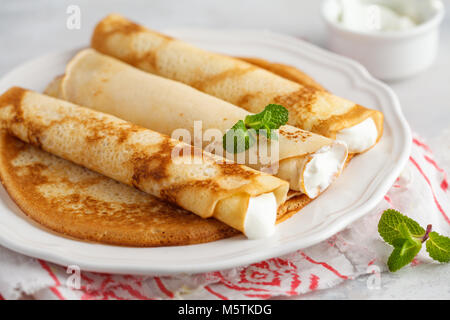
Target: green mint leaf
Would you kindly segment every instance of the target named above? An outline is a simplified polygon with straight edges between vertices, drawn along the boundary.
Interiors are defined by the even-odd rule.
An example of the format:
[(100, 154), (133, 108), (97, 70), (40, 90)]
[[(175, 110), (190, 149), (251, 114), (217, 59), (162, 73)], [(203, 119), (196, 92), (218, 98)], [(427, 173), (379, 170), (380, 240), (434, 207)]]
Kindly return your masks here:
[(408, 228), (408, 227), (404, 221), (397, 226), (397, 228), (401, 238), (404, 239), (408, 239), (413, 240), (413, 236), (412, 235)]
[(232, 153), (239, 153), (244, 151), (250, 148), (256, 141), (256, 137), (249, 131), (245, 125), (243, 120), (239, 120), (235, 125), (224, 134), (223, 139), (223, 147), (227, 152)]
[(281, 126), (287, 123), (289, 113), (287, 109), (280, 105), (274, 104), (268, 104), (263, 111), (257, 114), (251, 115), (246, 116), (244, 122), (246, 127), (255, 129), (257, 132), (261, 129), (265, 129), (268, 136), (270, 136), (270, 129), (277, 129)]
[(230, 129), (223, 135), (223, 148), (230, 153), (240, 153), (250, 148), (257, 140), (255, 133), (259, 135), (260, 133), (269, 139), (278, 139), (278, 135), (274, 130), (287, 123), (288, 119), (288, 110), (280, 105), (268, 104), (263, 111), (257, 114), (246, 116), (245, 120), (240, 120)]
[(286, 124), (288, 122), (289, 114), (288, 110), (284, 107), (280, 105), (275, 104), (271, 104), (265, 107), (266, 112), (270, 112), (271, 116), (267, 124), (267, 126), (271, 128), (272, 129), (277, 129), (281, 126)]
[(244, 122), (246, 127), (252, 128), (256, 130), (263, 129), (264, 127), (264, 123), (270, 121), (271, 116), (270, 112), (267, 112), (265, 108), (263, 111), (257, 114), (249, 115), (246, 116)]
[(431, 232), (432, 228), (430, 223), (425, 231), (417, 222), (392, 209), (389, 209), (384, 211), (378, 225), (378, 230), (381, 237), (388, 243), (395, 247), (389, 258), (387, 264), (391, 272), (394, 272), (405, 266), (411, 262), (421, 249), (422, 243), (426, 241), (426, 249), (432, 259), (445, 263), (450, 262), (450, 238), (440, 235), (435, 232)]
[(440, 235), (436, 232), (432, 232), (429, 234), (429, 238), (426, 244), (426, 249), (430, 256), (432, 258), (437, 261), (444, 263), (450, 262), (450, 238)]
[(420, 242), (409, 239), (404, 239), (398, 238), (393, 241), (395, 245), (394, 249), (389, 258), (387, 264), (390, 271), (394, 272), (409, 264), (419, 252), (421, 249), (422, 245)]
[[(416, 222), (397, 211), (392, 209), (389, 209), (384, 211), (378, 225), (378, 231), (381, 237), (389, 244), (394, 245), (394, 240), (398, 238), (402, 238), (409, 239), (407, 238), (421, 239), (425, 234), (425, 230)], [(407, 233), (404, 227), (408, 230), (411, 236), (407, 236)], [(404, 224), (406, 226), (400, 226)]]
[(422, 241), (419, 239), (417, 239), (413, 236), (408, 228), (407, 224), (405, 222), (401, 222), (397, 227), (400, 237), (401, 238), (397, 238), (392, 241), (392, 245), (395, 247), (399, 247), (403, 246), (404, 242), (404, 240), (407, 240), (412, 243), (415, 243), (420, 246), (422, 245)]

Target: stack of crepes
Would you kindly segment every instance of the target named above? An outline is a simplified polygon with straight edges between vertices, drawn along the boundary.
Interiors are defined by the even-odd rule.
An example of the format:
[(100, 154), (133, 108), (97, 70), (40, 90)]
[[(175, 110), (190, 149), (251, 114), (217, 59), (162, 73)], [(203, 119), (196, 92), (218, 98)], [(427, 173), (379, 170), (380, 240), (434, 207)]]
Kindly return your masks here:
[[(56, 78), (46, 89), (47, 96), (19, 88), (12, 88), (0, 98), (0, 120), (3, 130), (0, 146), (0, 176), (8, 192), (25, 213), (49, 228), (78, 238), (122, 245), (143, 246), (179, 245), (211, 241), (231, 236), (240, 231), (250, 238), (268, 237), (275, 231), (275, 223), (286, 219), (324, 191), (336, 178), (353, 154), (368, 150), (378, 141), (382, 133), (382, 114), (333, 95), (297, 69), (256, 59), (236, 59), (206, 52), (139, 26), (117, 15), (110, 15), (99, 23), (94, 32), (91, 49), (82, 50), (68, 64), (64, 75)], [(255, 146), (246, 151), (243, 165), (235, 163), (236, 155), (225, 152), (222, 159), (222, 135), (237, 122), (253, 112), (259, 112), (269, 103), (283, 104), (289, 111), (289, 125), (281, 126), (276, 142), (279, 153), (263, 159)], [(193, 146), (168, 137), (180, 129), (185, 129)], [(195, 140), (197, 131), (215, 129), (218, 135)], [(196, 127), (195, 121), (201, 121), (200, 128)], [(34, 182), (25, 186), (25, 180)]]
[(380, 139), (383, 129), (383, 116), (381, 112), (358, 105), (353, 102), (336, 96), (322, 89), (314, 82), (298, 83), (288, 79), (296, 74), (289, 68), (284, 68), (274, 64), (271, 71), (284, 70), (280, 72), (285, 78), (263, 69), (264, 61), (249, 59), (250, 63), (200, 49), (186, 43), (147, 29), (116, 14), (111, 14), (100, 22), (95, 29), (91, 44), (93, 48), (100, 52), (114, 57), (145, 71), (181, 82), (254, 113), (260, 112), (269, 103), (281, 104), (289, 110), (289, 124), (333, 139), (338, 139), (346, 142), (350, 153), (359, 153), (368, 150)]
[[(275, 177), (223, 159), (161, 134), (135, 125), (118, 118), (18, 87), (13, 87), (0, 97), (0, 123), (3, 130), (2, 144), (3, 154), (13, 152), (5, 146), (13, 144), (7, 134), (12, 135), (27, 143), (127, 185), (132, 186), (160, 199), (174, 204), (203, 218), (215, 218), (244, 233), (250, 238), (258, 238), (270, 235), (274, 230), (277, 208), (285, 201), (289, 186), (287, 182)], [(105, 207), (95, 207), (97, 201), (89, 201), (88, 192), (84, 201), (80, 203), (80, 196), (63, 189), (52, 189), (47, 181), (56, 175), (58, 166), (52, 161), (39, 156), (30, 161), (29, 154), (21, 152), (24, 144), (18, 144), (11, 156), (2, 155), (1, 166), (2, 181), (12, 197), (25, 212), (43, 224), (55, 230), (75, 236), (101, 241), (119, 243), (121, 222), (107, 217), (112, 213)], [(160, 231), (158, 225), (147, 225), (131, 214), (127, 218), (137, 232), (141, 232), (140, 242), (131, 239), (128, 244), (152, 245), (152, 233), (161, 232), (161, 237), (166, 236), (164, 230)], [(27, 186), (14, 183), (27, 174), (36, 188), (31, 196), (23, 191)], [(124, 199), (122, 194), (111, 194), (110, 205), (114, 207), (133, 202), (134, 198)], [(59, 211), (59, 202), (73, 211), (55, 214), (40, 210), (46, 208)], [(64, 173), (68, 188), (84, 176), (70, 176), (70, 172)], [(92, 197), (96, 195), (98, 182), (94, 177), (90, 182), (85, 181), (85, 188), (91, 187)], [(106, 228), (102, 229), (95, 223), (104, 216)], [(128, 234), (121, 237), (135, 238), (136, 234)], [(82, 226), (77, 231), (72, 225)], [(3, 168), (15, 168), (14, 172)], [(47, 218), (52, 214), (53, 220)]]
[[(292, 195), (302, 193), (313, 199), (329, 186), (340, 173), (347, 157), (347, 148), (343, 142), (337, 141), (287, 125), (280, 127), (276, 141), (259, 135), (259, 144), (254, 144), (247, 151), (236, 154), (224, 151), (222, 137), (236, 122), (244, 118), (251, 113), (227, 102), (201, 92), (191, 87), (175, 81), (148, 74), (118, 60), (99, 53), (91, 49), (86, 49), (77, 54), (69, 63), (64, 76), (56, 78), (48, 87), (47, 94), (104, 112), (161, 133), (174, 136), (180, 128), (187, 131), (182, 138), (188, 143), (193, 144), (208, 151), (259, 170), (269, 171), (276, 176), (289, 182)], [(261, 146), (267, 144), (267, 152), (262, 152)], [(273, 155), (268, 151), (273, 150)]]

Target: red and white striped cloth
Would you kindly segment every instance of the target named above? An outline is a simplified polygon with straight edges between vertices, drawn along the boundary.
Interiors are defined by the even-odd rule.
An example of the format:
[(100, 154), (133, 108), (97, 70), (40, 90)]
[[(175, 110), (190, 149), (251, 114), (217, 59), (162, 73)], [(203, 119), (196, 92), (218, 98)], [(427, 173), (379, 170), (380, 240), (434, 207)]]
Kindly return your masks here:
[[(348, 279), (354, 279), (363, 274), (386, 271), (385, 263), (392, 249), (382, 241), (377, 232), (377, 225), (381, 214), (386, 208), (393, 207), (408, 215), (424, 226), (431, 223), (434, 230), (448, 236), (450, 232), (450, 194), (448, 182), (445, 172), (436, 164), (430, 149), (421, 139), (416, 137), (413, 141), (413, 149), (406, 168), (379, 205), (373, 210), (341, 232), (319, 244), (284, 256), (263, 261), (244, 267), (196, 275), (182, 275), (166, 277), (150, 277), (130, 275), (116, 275), (85, 272), (81, 272), (81, 289), (71, 289), (67, 281), (70, 275), (65, 268), (45, 261), (23, 256), (0, 246), (0, 299), (17, 299), (25, 295), (38, 299), (230, 299), (265, 299), (277, 296), (294, 296), (317, 290), (330, 288)], [(423, 249), (411, 266), (423, 263), (434, 263)]]

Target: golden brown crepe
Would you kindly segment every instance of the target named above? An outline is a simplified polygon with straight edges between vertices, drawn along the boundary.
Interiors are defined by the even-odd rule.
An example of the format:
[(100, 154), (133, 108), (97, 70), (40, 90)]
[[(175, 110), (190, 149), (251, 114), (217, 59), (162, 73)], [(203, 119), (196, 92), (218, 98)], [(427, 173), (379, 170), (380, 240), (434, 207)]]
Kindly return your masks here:
[[(112, 114), (120, 118), (167, 135), (171, 135), (181, 128), (188, 130), (191, 139), (189, 143), (194, 144), (194, 135), (196, 130), (201, 139), (211, 129), (217, 129), (214, 143), (208, 138), (201, 140), (199, 146), (205, 148), (213, 146), (220, 156), (225, 155), (234, 161), (236, 155), (223, 152), (222, 135), (238, 121), (243, 119), (250, 113), (227, 102), (205, 94), (181, 83), (149, 74), (134, 68), (129, 65), (91, 49), (84, 49), (68, 63), (65, 76), (56, 78), (49, 86), (46, 92), (53, 96), (106, 113)], [(315, 189), (305, 188), (302, 178), (306, 165), (317, 151), (326, 149), (330, 152), (335, 150), (340, 156), (337, 171), (330, 174), (330, 182), (336, 178), (344, 165), (347, 154), (346, 146), (327, 138), (289, 126), (282, 126), (279, 131), (277, 141), (279, 150), (271, 163), (265, 163), (271, 159), (263, 157), (261, 161), (252, 163), (251, 159), (259, 160), (257, 144), (253, 145), (247, 152), (245, 164), (258, 170), (269, 167), (279, 160), (273, 173), (277, 176), (289, 182), (291, 190), (300, 191), (314, 198), (319, 192)], [(201, 120), (201, 128), (194, 129), (197, 120)], [(269, 149), (273, 141), (269, 139)]]
[(184, 245), (208, 242), (225, 238), (238, 234), (238, 231), (215, 219), (203, 219), (196, 215), (167, 202), (78, 165), (53, 155), (11, 136), (4, 131), (0, 131), (0, 179), (13, 200), (29, 217), (52, 230), (78, 239), (125, 246), (161, 246)]
[(292, 66), (280, 63), (269, 62), (269, 61), (260, 58), (246, 57), (237, 57), (237, 59), (244, 61), (273, 73), (284, 78), (292, 81), (298, 83), (307, 88), (311, 88), (317, 90), (327, 91), (324, 87), (306, 73)]
[(14, 86), (0, 97), (0, 127), (25, 142), (35, 145), (48, 152), (146, 192), (157, 197), (175, 204), (204, 218), (214, 217), (243, 232), (246, 212), (251, 198), (264, 194), (273, 193), (279, 206), (285, 201), (288, 188), (288, 183), (270, 175), (236, 164), (222, 161), (225, 160), (153, 131), (132, 124), (114, 117)]
[(259, 113), (268, 103), (276, 103), (285, 106), (289, 111), (289, 124), (334, 139), (339, 132), (361, 123), (370, 118), (372, 119), (378, 135), (377, 141), (381, 137), (383, 129), (383, 116), (381, 112), (366, 108), (351, 101), (336, 96), (324, 90), (319, 90), (313, 86), (306, 86), (278, 76), (273, 73), (243, 61), (218, 54), (208, 52), (183, 42), (147, 29), (116, 14), (112, 14), (101, 21), (97, 26), (93, 34), (91, 44), (94, 49), (122, 60), (145, 71), (185, 83), (199, 90), (227, 101), (254, 113)]
[[(196, 215), (160, 199), (51, 154), (0, 131), (0, 180), (12, 199), (29, 217), (53, 231), (84, 240), (116, 245), (146, 247), (198, 244), (218, 240), (239, 234), (238, 231), (215, 219), (203, 219)], [(311, 201), (304, 194), (290, 199), (279, 207), (277, 223), (287, 219)]]
[[(157, 246), (184, 245), (214, 241), (238, 234), (236, 230), (215, 219), (203, 219), (194, 214), (145, 193), (53, 155), (2, 132), (0, 132), (0, 178), (4, 186), (12, 198), (23, 211), (33, 219), (54, 231), (81, 239), (118, 245), (135, 246)], [(288, 195), (289, 199), (278, 208), (277, 222), (285, 221), (312, 200), (304, 195), (297, 195), (291, 191)], [(283, 72), (284, 65), (277, 64), (274, 69), (269, 62), (265, 68), (281, 75), (290, 71), (288, 65)], [(48, 89), (53, 96), (58, 95), (61, 76)], [(311, 83), (306, 74), (300, 71), (296, 79), (290, 79), (304, 83)]]

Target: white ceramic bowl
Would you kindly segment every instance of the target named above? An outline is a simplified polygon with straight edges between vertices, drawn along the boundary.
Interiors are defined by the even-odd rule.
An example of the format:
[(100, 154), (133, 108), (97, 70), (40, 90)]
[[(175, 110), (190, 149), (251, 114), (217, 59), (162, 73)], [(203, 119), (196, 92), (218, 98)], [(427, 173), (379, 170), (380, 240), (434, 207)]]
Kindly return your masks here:
[(409, 77), (426, 69), (432, 64), (437, 52), (439, 41), (439, 26), (443, 18), (445, 9), (443, 3), (439, 0), (366, 0), (366, 2), (380, 4), (395, 8), (399, 13), (410, 17), (419, 22), (417, 26), (407, 30), (397, 31), (357, 31), (346, 28), (339, 23), (338, 18), (341, 12), (340, 0), (325, 0), (322, 5), (322, 15), (329, 29), (328, 45), (331, 50), (359, 61), (376, 77), (385, 80), (396, 80)]

